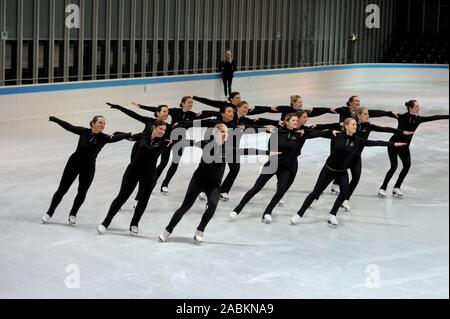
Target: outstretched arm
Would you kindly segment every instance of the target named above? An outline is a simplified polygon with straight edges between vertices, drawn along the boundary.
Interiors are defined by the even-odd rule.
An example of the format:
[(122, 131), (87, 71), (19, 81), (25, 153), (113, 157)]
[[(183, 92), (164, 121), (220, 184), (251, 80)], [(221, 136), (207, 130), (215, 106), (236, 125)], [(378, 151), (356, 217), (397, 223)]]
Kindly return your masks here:
[(389, 133), (396, 134), (398, 133), (403, 134), (404, 132), (405, 131), (389, 127), (383, 127), (371, 124), (370, 123), (370, 128), (372, 131), (384, 133)]
[(194, 100), (203, 104), (208, 105), (215, 108), (219, 108), (219, 109), (227, 105), (228, 105), (228, 103), (223, 101), (219, 101), (211, 100), (205, 98), (194, 96), (193, 98)]
[(157, 107), (148, 106), (140, 104), (138, 104), (138, 107), (141, 109), (151, 112), (155, 112), (157, 111)]
[(314, 118), (312, 117), (318, 117), (327, 114), (336, 114), (329, 108), (311, 108), (313, 109), (308, 112), (308, 117)]
[(86, 129), (87, 128), (74, 126), (69, 123), (57, 118), (53, 116), (49, 116), (49, 121), (57, 123), (59, 125), (64, 128), (64, 129), (77, 135), (81, 135)]
[(132, 137), (132, 133), (115, 132), (112, 136), (109, 137), (109, 141), (106, 143), (115, 143), (121, 141), (125, 139), (128, 139)]
[(391, 112), (392, 111), (374, 110), (369, 110), (369, 116), (372, 118), (388, 117), (396, 119), (400, 118), (399, 117), (399, 113)]
[(423, 123), (435, 121), (442, 120), (447, 120), (449, 119), (449, 115), (437, 115), (439, 116), (422, 117), (420, 117), (420, 122)]
[(106, 103), (113, 109), (116, 109), (122, 112), (132, 118), (145, 124), (148, 120), (148, 117), (146, 117), (134, 112), (119, 105), (114, 104), (110, 103)]

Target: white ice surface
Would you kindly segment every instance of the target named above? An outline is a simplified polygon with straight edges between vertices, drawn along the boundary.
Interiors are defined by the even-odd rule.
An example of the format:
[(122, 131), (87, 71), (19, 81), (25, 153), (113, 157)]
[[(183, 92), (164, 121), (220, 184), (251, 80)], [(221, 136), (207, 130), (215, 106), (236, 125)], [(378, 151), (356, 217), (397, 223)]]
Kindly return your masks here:
[[(329, 151), (329, 142), (324, 140), (309, 141), (304, 149), (297, 180), (286, 198), (287, 206), (275, 209), (273, 225), (261, 224), (261, 214), (275, 190), (275, 179), (248, 205), (235, 223), (228, 223), (228, 215), (256, 179), (261, 165), (244, 164), (228, 203), (221, 203), (205, 234), (205, 243), (197, 246), (192, 238), (204, 208), (204, 203), (198, 202), (182, 221), (169, 242), (162, 244), (156, 240), (181, 202), (196, 164), (182, 164), (170, 187), (170, 197), (159, 195), (159, 182), (142, 221), (140, 238), (131, 238), (127, 232), (132, 210), (125, 210), (118, 214), (107, 234), (98, 237), (95, 229), (105, 216), (111, 202), (117, 194), (129, 157), (132, 144), (127, 142), (106, 146), (98, 158), (96, 176), (85, 203), (79, 213), (79, 224), (75, 227), (67, 226), (67, 216), (75, 195), (77, 181), (59, 207), (50, 225), (40, 225), (40, 218), (46, 211), (59, 182), (66, 161), (75, 148), (78, 138), (54, 124), (43, 121), (39, 123), (18, 123), (1, 125), (0, 135), (0, 298), (312, 298), (449, 298), (449, 121), (441, 121), (423, 125), (416, 134), (412, 147), (412, 168), (403, 188), (407, 198), (401, 200), (376, 198), (376, 194), (389, 167), (387, 152), (385, 148), (371, 148), (364, 151), (362, 180), (351, 203), (353, 210), (350, 215), (342, 211), (338, 217), (342, 224), (338, 229), (327, 228), (326, 219), (334, 197), (326, 193), (316, 209), (308, 211), (303, 224), (293, 227), (287, 223), (312, 189)], [(351, 95), (360, 93), (364, 104), (370, 107), (404, 112), (403, 102), (411, 98), (418, 98), (422, 103), (422, 115), (448, 114), (448, 83), (412, 83), (340, 85), (303, 92), (280, 91), (243, 96), (254, 104), (284, 104), (291, 93), (303, 93), (306, 105), (339, 106)], [(117, 130), (140, 132), (143, 125), (105, 108), (109, 133)], [(76, 274), (68, 265), (76, 265), (80, 271), (80, 289), (69, 289), (65, 283)], [(84, 127), (93, 113), (63, 118)], [(390, 119), (373, 119), (374, 124), (395, 126), (397, 122)], [(334, 123), (336, 116), (329, 115), (309, 122)], [(377, 284), (377, 273), (368, 274), (371, 269), (379, 270), (379, 288), (371, 288), (370, 282)], [(373, 134), (371, 139), (389, 139), (388, 134)], [(399, 170), (390, 185), (391, 190)]]

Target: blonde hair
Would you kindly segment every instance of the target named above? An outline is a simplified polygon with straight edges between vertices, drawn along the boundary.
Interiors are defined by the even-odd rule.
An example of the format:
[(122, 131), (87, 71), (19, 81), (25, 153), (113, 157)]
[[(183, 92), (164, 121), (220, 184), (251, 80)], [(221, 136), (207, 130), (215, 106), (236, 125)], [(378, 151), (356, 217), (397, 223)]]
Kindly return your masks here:
[(350, 118), (346, 118), (344, 121), (343, 128), (342, 127), (343, 131), (345, 131), (345, 127), (351, 123), (353, 121), (358, 121), (353, 118), (351, 116)]
[(292, 104), (296, 102), (300, 99), (301, 99), (303, 98), (299, 95), (293, 95), (290, 97), (291, 101)]
[(368, 108), (364, 107), (359, 107), (355, 112), (353, 116), (353, 117), (359, 124), (360, 120), (361, 114), (365, 112), (366, 111), (368, 111)]

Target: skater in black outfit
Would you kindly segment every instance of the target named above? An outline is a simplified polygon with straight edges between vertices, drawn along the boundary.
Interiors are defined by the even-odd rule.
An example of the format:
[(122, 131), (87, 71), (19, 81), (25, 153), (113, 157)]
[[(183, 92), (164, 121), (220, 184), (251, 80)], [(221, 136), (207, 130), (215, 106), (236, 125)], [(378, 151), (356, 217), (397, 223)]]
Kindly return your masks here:
[[(186, 137), (186, 131), (182, 130), (176, 130), (175, 132), (179, 133), (178, 136), (171, 136), (170, 138), (173, 142), (169, 148), (162, 154), (160, 164), (158, 167), (158, 174), (157, 172), (158, 180), (167, 165), (170, 155), (170, 151), (172, 151), (173, 158), (172, 163), (161, 186), (161, 193), (166, 195), (170, 192), (168, 188), (171, 180), (177, 171), (179, 163), (182, 157), (187, 144)], [(179, 123), (187, 121), (192, 121), (211, 117), (214, 115), (206, 112), (199, 113), (199, 114), (192, 112), (194, 102), (192, 97), (186, 96), (182, 98), (179, 108), (169, 108), (169, 114), (172, 119), (171, 125), (174, 126)], [(133, 104), (144, 110), (152, 112), (156, 112), (159, 108), (133, 103)]]
[(233, 59), (232, 54), (230, 50), (227, 50), (225, 54), (225, 60), (224, 60), (219, 63), (219, 72), (222, 73), (222, 78), (224, 87), (224, 91), (225, 97), (228, 97), (232, 92), (232, 84), (234, 76), (234, 74), (237, 70), (237, 64), (235, 60)]
[[(145, 124), (144, 132), (148, 132), (152, 128), (156, 120), (167, 122), (169, 115), (169, 107), (165, 105), (158, 106), (155, 110), (155, 118), (143, 116), (135, 112), (116, 104), (107, 103), (112, 109), (116, 109), (122, 112), (132, 118), (136, 120)], [(170, 157), (170, 148), (165, 148), (161, 155), (161, 159), (160, 164), (157, 169), (157, 179), (158, 179), (168, 162)], [(172, 129), (172, 125), (166, 123), (165, 139), (170, 140)], [(139, 141), (134, 144), (131, 156), (131, 161), (137, 152)], [(143, 190), (139, 184), (139, 189), (135, 200), (138, 201), (141, 194)]]
[[(355, 117), (356, 113), (361, 107), (361, 98), (358, 96), (353, 96), (348, 99), (346, 106), (338, 108), (331, 108), (332, 112), (339, 114), (339, 123), (343, 123), (344, 120), (348, 118)], [(369, 114), (370, 118), (391, 117), (398, 118), (400, 114), (396, 112), (385, 111), (381, 110), (369, 110)], [(338, 181), (334, 181), (331, 192), (335, 194), (339, 194), (339, 190)]]
[(68, 131), (80, 136), (76, 151), (71, 155), (66, 166), (58, 189), (54, 195), (49, 210), (42, 218), (42, 223), (48, 223), (53, 216), (56, 209), (71, 186), (77, 177), (79, 177), (79, 183), (78, 192), (70, 212), (69, 221), (70, 225), (75, 225), (77, 213), (84, 202), (88, 191), (94, 178), (95, 172), (96, 160), (99, 153), (106, 144), (118, 142), (131, 136), (131, 133), (116, 133), (112, 136), (102, 133), (105, 127), (105, 119), (101, 116), (94, 117), (90, 124), (91, 128), (77, 127), (55, 117), (51, 116), (49, 120), (56, 123)]
[[(269, 151), (273, 147), (275, 140), (278, 144), (278, 151), (282, 153), (279, 156), (270, 158), (264, 167), (261, 174), (252, 189), (247, 192), (239, 204), (230, 215), (231, 220), (235, 219), (241, 212), (248, 202), (258, 193), (259, 193), (271, 178), (276, 175), (278, 180), (277, 190), (270, 203), (264, 212), (262, 222), (269, 224), (272, 222), (272, 212), (275, 207), (280, 201), (292, 185), (298, 170), (298, 158), (307, 139), (310, 139), (329, 136), (327, 132), (310, 130), (299, 131), (299, 120), (298, 115), (308, 118), (305, 111), (299, 111), (299, 114), (290, 114), (285, 117), (284, 124), (273, 132), (269, 143)], [(307, 123), (303, 119), (303, 124)]]
[[(355, 113), (355, 118), (358, 123), (357, 135), (362, 138), (367, 140), (372, 132), (376, 132), (397, 134), (409, 136), (415, 133), (402, 130), (392, 128), (388, 127), (382, 127), (374, 125), (369, 122), (369, 110), (366, 108), (359, 108)], [(350, 169), (352, 177), (351, 181), (349, 185), (349, 191), (345, 201), (341, 207), (347, 211), (351, 211), (350, 200), (360, 181), (361, 176), (362, 172), (362, 159), (361, 155), (356, 157), (352, 166)], [(326, 128), (326, 125), (318, 125), (316, 129)]]
[[(243, 134), (254, 134), (258, 133), (258, 129), (264, 129), (265, 124), (260, 124), (261, 121), (257, 119), (253, 120), (246, 117), (249, 111), (249, 106), (246, 101), (242, 101), (236, 106), (236, 110), (234, 112), (231, 106), (227, 105), (220, 114), (216, 120), (204, 120), (200, 122), (202, 127), (207, 127), (211, 128), (220, 123), (224, 123), (228, 128), (233, 130), (232, 138), (235, 148), (239, 148)], [(228, 159), (228, 166), (230, 170), (227, 176), (223, 182), (221, 188), (220, 200), (225, 201), (229, 201), (229, 194), (241, 169), (240, 156)], [(259, 108), (253, 110), (253, 114), (260, 114), (269, 111), (269, 109)], [(207, 132), (207, 136), (212, 133)], [(204, 194), (200, 197), (204, 199)]]
[(313, 202), (326, 188), (333, 180), (338, 180), (341, 191), (330, 213), (328, 223), (332, 226), (339, 226), (336, 216), (338, 211), (347, 196), (349, 188), (349, 179), (347, 171), (353, 164), (356, 158), (358, 158), (365, 147), (378, 146), (385, 146), (400, 147), (406, 145), (405, 143), (398, 143), (379, 141), (372, 141), (361, 138), (356, 134), (357, 130), (357, 124), (356, 120), (352, 118), (348, 118), (344, 122), (343, 132), (335, 136), (332, 131), (328, 131), (328, 138), (332, 139), (332, 149), (331, 154), (326, 163), (319, 177), (316, 185), (313, 191), (306, 199), (298, 213), (291, 219), (290, 223), (294, 225), (298, 224), (308, 208), (310, 207)]
[(130, 226), (130, 235), (137, 235), (139, 232), (139, 222), (148, 204), (149, 199), (156, 183), (156, 164), (161, 153), (166, 149), (169, 142), (164, 138), (167, 124), (161, 120), (156, 120), (151, 127), (148, 132), (138, 134), (133, 136), (131, 139), (137, 141), (137, 150), (126, 170), (123, 178), (119, 194), (113, 201), (105, 219), (97, 229), (100, 234), (103, 234), (110, 225), (113, 219), (123, 205), (131, 195), (138, 183), (141, 191)]
[[(230, 151), (234, 153), (236, 150), (231, 143), (227, 143), (228, 135), (228, 127), (224, 124), (217, 124), (213, 130), (213, 140), (205, 140), (191, 145), (203, 148), (203, 154), (202, 159), (189, 184), (187, 192), (181, 207), (175, 212), (169, 224), (159, 238), (161, 242), (167, 241), (175, 228), (181, 220), (185, 213), (191, 209), (200, 193), (202, 192), (206, 193), (208, 202), (206, 210), (196, 231), (194, 239), (199, 242), (203, 242), (203, 234), (205, 229), (212, 218), (218, 205), (220, 193), (220, 184), (225, 171), (226, 161)], [(266, 151), (243, 149), (239, 149), (238, 153), (242, 155), (255, 154), (263, 154), (267, 155)]]
[[(393, 194), (394, 197), (402, 198), (405, 196), (401, 190), (401, 187), (410, 170), (411, 164), (410, 144), (411, 144), (413, 136), (407, 136), (397, 133), (391, 139), (392, 142), (403, 142), (407, 144), (407, 146), (397, 149), (390, 147), (388, 150), (391, 166), (379, 191), (379, 197), (383, 198), (386, 197), (386, 191), (389, 183), (398, 167), (398, 156), (404, 165), (397, 182), (394, 187)], [(406, 114), (401, 115), (398, 119), (398, 126), (399, 130), (404, 130), (412, 132), (415, 132), (421, 124), (433, 121), (442, 120), (448, 120), (450, 115), (444, 115), (424, 117), (420, 116), (420, 103), (416, 100), (412, 100), (405, 103), (408, 111)]]

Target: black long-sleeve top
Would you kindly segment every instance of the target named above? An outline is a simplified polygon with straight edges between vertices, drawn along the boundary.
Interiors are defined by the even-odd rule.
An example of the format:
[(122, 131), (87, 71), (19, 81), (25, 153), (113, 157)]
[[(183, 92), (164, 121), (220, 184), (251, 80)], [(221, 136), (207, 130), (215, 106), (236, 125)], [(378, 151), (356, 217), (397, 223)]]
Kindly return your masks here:
[[(411, 113), (407, 113), (402, 115), (398, 118), (398, 130), (404, 131), (415, 132), (421, 124), (433, 121), (449, 119), (449, 115), (442, 115), (425, 117), (413, 115), (409, 114)], [(412, 141), (413, 136), (407, 136), (398, 132), (391, 138), (391, 142), (397, 142), (408, 143), (409, 146)]]
[(75, 134), (80, 136), (77, 148), (74, 154), (80, 157), (80, 159), (96, 163), (95, 162), (96, 158), (102, 149), (106, 144), (115, 143), (130, 137), (130, 133), (118, 133), (111, 136), (103, 133), (94, 134), (92, 129), (82, 127), (74, 126), (62, 120), (52, 116), (49, 120), (56, 123), (68, 131)]
[[(201, 103), (212, 107), (215, 108), (221, 109), (225, 107), (231, 107), (236, 111), (237, 108), (238, 107), (229, 102), (217, 100), (212, 100), (205, 98), (195, 96), (192, 98), (196, 101)], [(257, 115), (267, 113), (272, 113), (272, 111), (270, 107), (264, 106), (256, 106), (251, 110), (249, 111), (248, 116)], [(208, 112), (210, 111), (205, 111)], [(220, 113), (219, 116), (220, 118)]]
[[(360, 137), (364, 139), (368, 139), (371, 133), (374, 132), (388, 133), (397, 134), (403, 134), (405, 131), (389, 127), (383, 127), (372, 124), (368, 122), (366, 123), (359, 123), (356, 134)], [(315, 125), (314, 129), (319, 130), (330, 130), (341, 131), (343, 126), (339, 123), (332, 123), (330, 124), (321, 124)]]
[[(191, 111), (185, 112), (183, 111), (181, 107), (179, 108), (170, 108), (169, 110), (169, 114), (172, 118), (172, 125), (176, 123), (182, 122), (185, 121), (190, 121), (212, 117), (207, 114), (203, 114), (203, 112), (199, 114), (196, 113)], [(148, 106), (139, 104), (139, 108), (140, 108), (144, 110), (152, 112), (156, 112), (157, 111), (157, 107)]]
[[(270, 113), (281, 113), (281, 120), (284, 121), (287, 115), (290, 114), (298, 112), (299, 110), (294, 108), (293, 106), (277, 106), (277, 111), (274, 111), (269, 107), (271, 109)], [(332, 113), (330, 108), (313, 108), (311, 112), (308, 112), (308, 116), (312, 118), (321, 116), (325, 114)], [(257, 106), (260, 107), (267, 108), (267, 106)]]
[(253, 149), (243, 149), (235, 147), (228, 142), (222, 145), (217, 144), (214, 139), (212, 140), (203, 140), (198, 142), (190, 141), (190, 145), (201, 148), (203, 152), (201, 161), (193, 176), (201, 179), (206, 187), (215, 186), (220, 186), (222, 181), (226, 166), (230, 158), (234, 158), (235, 156), (248, 155), (270, 155), (269, 151)]
[(237, 64), (235, 60), (232, 60), (232, 62), (226, 61), (228, 60), (224, 60), (219, 63), (219, 72), (221, 72), (225, 77), (229, 78), (233, 77), (234, 74), (237, 70)]
[(351, 167), (355, 159), (360, 156), (365, 147), (383, 146), (387, 147), (394, 146), (394, 143), (382, 141), (373, 141), (364, 139), (356, 134), (349, 136), (345, 133), (340, 133), (335, 136), (332, 131), (325, 131), (329, 135), (324, 137), (332, 139), (332, 146), (331, 153), (326, 163), (327, 167), (333, 171), (344, 172)]
[[(296, 130), (288, 130), (287, 128), (280, 126), (273, 132), (269, 141), (269, 151), (280, 152), (283, 154), (276, 155), (278, 162), (279, 168), (284, 168), (291, 169), (296, 164), (304, 146), (306, 141), (309, 139), (324, 137), (328, 137), (328, 132), (313, 130), (306, 128), (300, 128), (304, 131), (303, 135)], [(274, 159), (272, 158), (269, 162)]]
[[(348, 117), (349, 118), (353, 117), (354, 113), (351, 112), (350, 107), (344, 106), (345, 107), (337, 108), (335, 113), (339, 114), (341, 123), (345, 121)], [(371, 118), (388, 117), (395, 117), (392, 112), (380, 110), (369, 110), (369, 115)]]
[(158, 159), (161, 154), (168, 146), (168, 141), (164, 138), (156, 138), (152, 140), (151, 137), (150, 132), (146, 132), (131, 136), (131, 140), (136, 141), (135, 148), (133, 149), (134, 155), (132, 156), (130, 165), (133, 167), (148, 169), (156, 169)]

